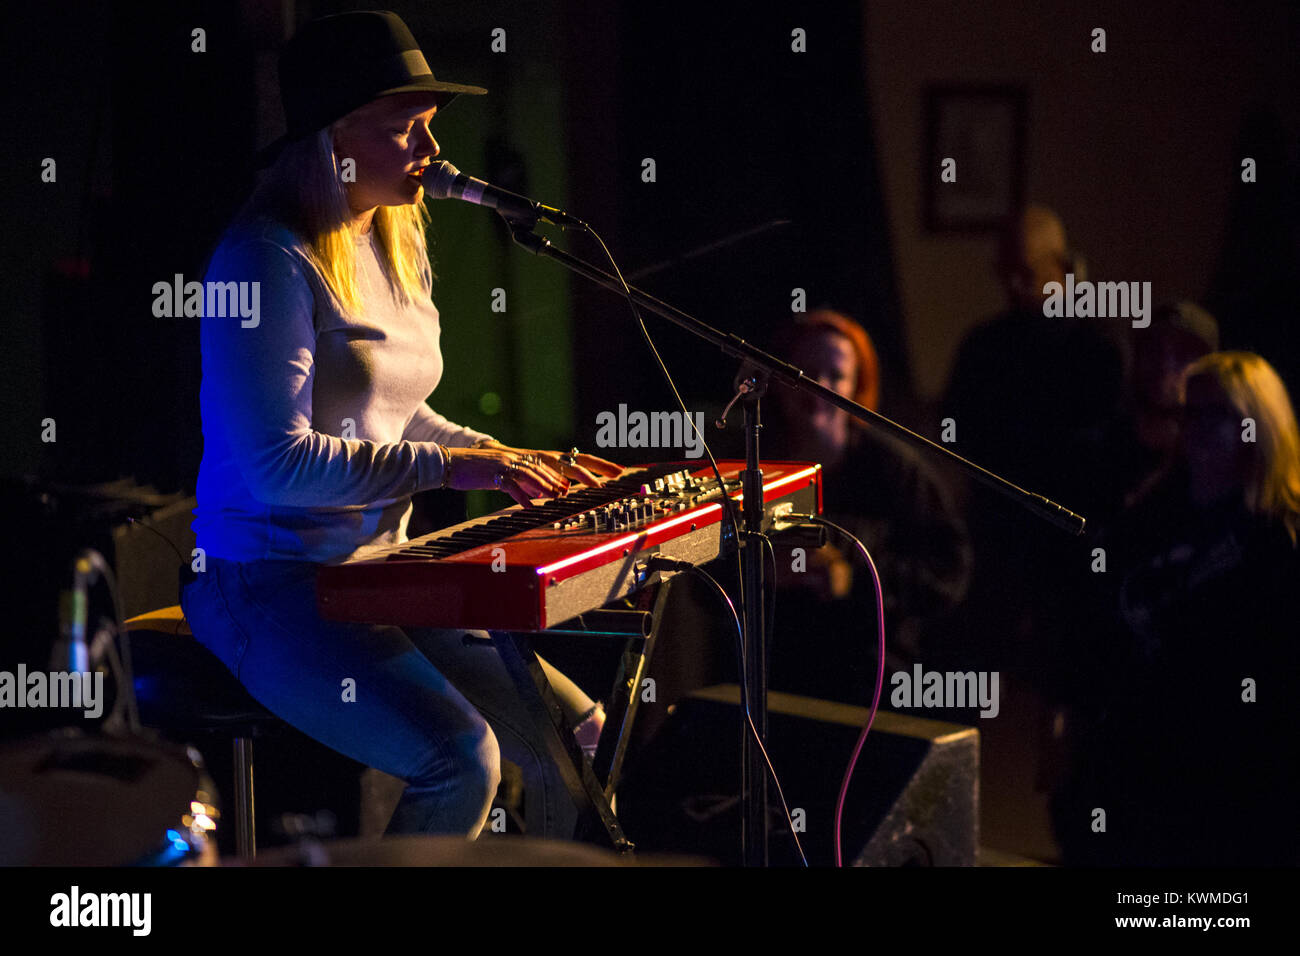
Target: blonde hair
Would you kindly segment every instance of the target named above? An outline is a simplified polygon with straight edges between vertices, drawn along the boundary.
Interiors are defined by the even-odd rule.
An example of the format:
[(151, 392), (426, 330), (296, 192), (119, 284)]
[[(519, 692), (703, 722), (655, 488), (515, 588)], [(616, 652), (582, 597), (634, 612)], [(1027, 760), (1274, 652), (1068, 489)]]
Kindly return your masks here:
[[(243, 222), (265, 216), (282, 223), (296, 233), (340, 313), (355, 314), (362, 308), (356, 266), (355, 227), (333, 142), (333, 126), (286, 145), (268, 168), (263, 171), (250, 198), (236, 219)], [(395, 297), (406, 304), (429, 298), (433, 276), (424, 233), (431, 219), (422, 201), (411, 205), (377, 207), (372, 222), (382, 264)]]
[(1256, 437), (1244, 492), (1245, 504), (1252, 513), (1271, 517), (1282, 522), (1294, 545), (1300, 532), (1300, 431), (1286, 387), (1272, 366), (1259, 355), (1248, 352), (1213, 352), (1187, 366), (1182, 378), (1183, 390), (1191, 379), (1204, 376), (1213, 379), (1240, 414), (1256, 421)]

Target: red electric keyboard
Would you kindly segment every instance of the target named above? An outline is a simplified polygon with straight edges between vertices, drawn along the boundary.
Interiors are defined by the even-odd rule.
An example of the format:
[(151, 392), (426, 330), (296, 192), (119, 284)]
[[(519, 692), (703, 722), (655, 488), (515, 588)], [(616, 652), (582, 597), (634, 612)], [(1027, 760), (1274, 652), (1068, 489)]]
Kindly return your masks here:
[[(701, 565), (733, 550), (730, 524), (723, 521), (722, 491), (707, 462), (669, 462), (633, 469), (597, 488), (579, 486), (577, 491), (530, 508), (517, 505), (367, 555), (361, 559), (320, 569), (317, 600), (322, 616), (331, 620), (404, 626), (526, 631), (544, 630), (622, 598), (658, 580), (659, 573), (647, 568), (647, 560), (656, 555)], [(765, 531), (781, 513), (821, 513), (821, 466), (813, 463), (763, 461)], [(744, 505), (739, 478), (744, 461), (719, 461), (727, 495)]]

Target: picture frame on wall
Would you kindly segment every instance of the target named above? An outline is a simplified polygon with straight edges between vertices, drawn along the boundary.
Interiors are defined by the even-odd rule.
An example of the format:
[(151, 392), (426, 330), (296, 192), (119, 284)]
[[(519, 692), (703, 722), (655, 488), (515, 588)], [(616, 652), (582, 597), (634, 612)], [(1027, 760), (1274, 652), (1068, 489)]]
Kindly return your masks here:
[[(928, 86), (924, 92), (923, 205), (926, 230), (936, 233), (974, 233), (996, 231), (1024, 200), (1026, 135), (1028, 94), (1024, 87), (1009, 85), (971, 85), (949, 84)], [(944, 181), (945, 164), (950, 171), (948, 181)]]

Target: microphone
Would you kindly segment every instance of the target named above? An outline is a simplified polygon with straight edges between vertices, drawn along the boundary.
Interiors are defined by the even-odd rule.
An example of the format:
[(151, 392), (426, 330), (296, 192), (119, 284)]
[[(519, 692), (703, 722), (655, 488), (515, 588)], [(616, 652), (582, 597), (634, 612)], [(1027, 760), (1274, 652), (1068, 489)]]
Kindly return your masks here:
[(539, 220), (562, 226), (587, 230), (586, 223), (562, 211), (492, 185), (482, 180), (463, 174), (449, 162), (437, 161), (425, 170), (422, 177), (427, 195), (435, 199), (457, 199), (492, 208), (508, 220), (534, 223)]

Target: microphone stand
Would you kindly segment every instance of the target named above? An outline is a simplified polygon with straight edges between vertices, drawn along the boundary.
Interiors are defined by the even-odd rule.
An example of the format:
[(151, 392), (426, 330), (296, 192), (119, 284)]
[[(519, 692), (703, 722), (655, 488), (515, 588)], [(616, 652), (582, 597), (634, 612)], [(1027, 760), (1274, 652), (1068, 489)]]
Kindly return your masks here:
[[(761, 533), (764, 496), (759, 460), (760, 400), (768, 379), (774, 377), (791, 388), (806, 391), (925, 453), (941, 456), (975, 480), (1063, 530), (1076, 535), (1083, 534), (1085, 519), (1040, 495), (1033, 494), (883, 416), (844, 397), (806, 376), (802, 371), (731, 333), (724, 333), (629, 284), (632, 301), (746, 363), (742, 368), (745, 432), (746, 468), (742, 475), (744, 529), (739, 544), (745, 586), (743, 652), (748, 705), (760, 740), (765, 743), (767, 717), (766, 642), (763, 595), (764, 579), (763, 559), (757, 534)], [(744, 820), (744, 861), (746, 866), (766, 866), (768, 862), (767, 815), (767, 778), (762, 751), (751, 733), (742, 754), (742, 801)], [(504, 215), (514, 241), (533, 254), (547, 257), (623, 298), (627, 294), (616, 277), (561, 249), (533, 231), (538, 218), (513, 219)]]

